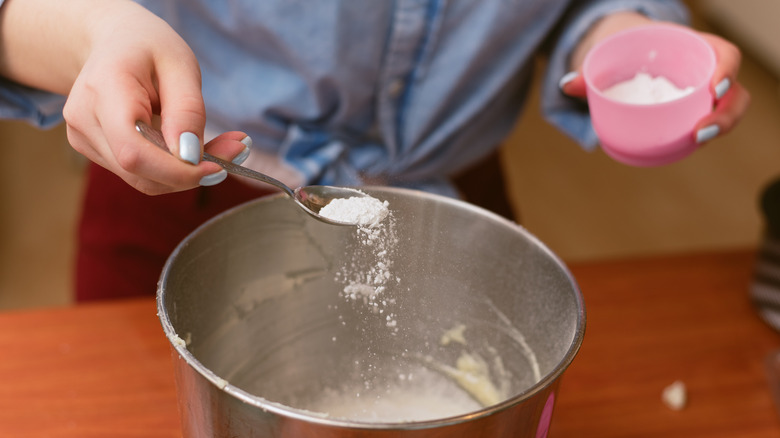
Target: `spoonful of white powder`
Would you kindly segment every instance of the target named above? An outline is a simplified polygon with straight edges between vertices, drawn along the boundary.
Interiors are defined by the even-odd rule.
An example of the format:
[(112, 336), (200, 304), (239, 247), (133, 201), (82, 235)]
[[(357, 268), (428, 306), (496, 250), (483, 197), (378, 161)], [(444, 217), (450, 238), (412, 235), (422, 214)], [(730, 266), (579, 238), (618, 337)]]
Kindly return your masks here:
[(335, 221), (346, 223), (356, 224), (361, 227), (374, 227), (387, 217), (389, 210), (387, 201), (381, 201), (368, 195), (360, 197), (335, 198), (319, 210), (320, 215)]

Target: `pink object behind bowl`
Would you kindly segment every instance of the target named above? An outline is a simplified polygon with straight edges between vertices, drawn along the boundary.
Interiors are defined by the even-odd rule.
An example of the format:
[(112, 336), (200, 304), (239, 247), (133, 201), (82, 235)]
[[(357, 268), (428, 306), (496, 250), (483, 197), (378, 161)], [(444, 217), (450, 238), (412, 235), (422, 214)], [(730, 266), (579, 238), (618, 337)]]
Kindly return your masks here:
[[(583, 72), (587, 88), (587, 97), (593, 125), (604, 151), (615, 160), (635, 166), (653, 166), (667, 164), (685, 157), (696, 149), (694, 129), (698, 121), (712, 110), (713, 100), (710, 84), (716, 63), (715, 53), (709, 44), (694, 32), (681, 27), (659, 24), (626, 30), (604, 40), (591, 50), (584, 61)], [(602, 91), (618, 83), (631, 79), (639, 72), (647, 73), (654, 77), (664, 76), (679, 88), (694, 87), (693, 92), (683, 97), (662, 103), (645, 105), (620, 102), (606, 97)]]

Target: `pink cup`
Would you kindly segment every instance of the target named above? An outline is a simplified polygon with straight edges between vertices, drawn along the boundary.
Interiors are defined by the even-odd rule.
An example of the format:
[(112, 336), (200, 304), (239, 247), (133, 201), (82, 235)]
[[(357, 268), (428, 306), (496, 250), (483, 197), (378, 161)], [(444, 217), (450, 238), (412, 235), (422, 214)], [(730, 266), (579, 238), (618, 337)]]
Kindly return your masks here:
[[(583, 70), (591, 119), (604, 151), (616, 161), (635, 166), (654, 166), (667, 164), (685, 157), (696, 149), (694, 128), (699, 120), (712, 111), (714, 99), (710, 90), (710, 82), (716, 66), (715, 52), (708, 43), (694, 32), (681, 27), (659, 24), (626, 30), (610, 36), (591, 49), (584, 62)], [(602, 91), (618, 83), (631, 79), (640, 72), (666, 77), (679, 88), (693, 87), (693, 93), (667, 102), (651, 104), (636, 104), (620, 102), (606, 96)]]

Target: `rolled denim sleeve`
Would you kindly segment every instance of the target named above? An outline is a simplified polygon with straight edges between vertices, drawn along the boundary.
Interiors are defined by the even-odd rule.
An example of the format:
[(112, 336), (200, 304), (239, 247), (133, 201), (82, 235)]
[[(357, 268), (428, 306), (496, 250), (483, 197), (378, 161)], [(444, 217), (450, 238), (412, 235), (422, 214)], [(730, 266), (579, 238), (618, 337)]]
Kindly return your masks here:
[(51, 128), (63, 120), (62, 111), (66, 98), (60, 95), (47, 92), (23, 86), (7, 80), (0, 80), (0, 119), (7, 119), (22, 120), (40, 128)]
[(591, 123), (586, 103), (578, 99), (565, 96), (559, 89), (558, 84), (560, 80), (568, 71), (568, 64), (571, 53), (590, 27), (599, 19), (614, 12), (625, 11), (637, 11), (655, 20), (670, 21), (681, 23), (688, 23), (688, 11), (680, 2), (672, 0), (596, 0), (578, 2), (567, 17), (561, 32), (552, 48), (542, 86), (542, 112), (547, 121), (572, 138), (588, 151), (597, 147), (598, 139)]
[[(14, 82), (0, 78), (0, 119), (8, 119), (23, 120), (37, 127), (48, 128), (60, 123), (63, 119), (62, 111), (66, 98), (63, 96), (23, 86)], [(0, 8), (4, 4), (4, 0), (0, 0)]]

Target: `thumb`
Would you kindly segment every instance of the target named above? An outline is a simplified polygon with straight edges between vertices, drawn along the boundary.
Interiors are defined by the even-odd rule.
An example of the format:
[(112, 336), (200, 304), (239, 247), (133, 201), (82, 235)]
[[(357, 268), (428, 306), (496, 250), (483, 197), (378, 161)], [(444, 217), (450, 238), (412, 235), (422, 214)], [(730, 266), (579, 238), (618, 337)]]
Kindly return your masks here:
[(160, 105), (161, 125), (161, 130), (173, 154), (183, 160), (197, 165), (202, 157), (203, 139), (206, 118), (201, 86), (201, 78), (199, 66), (194, 55), (185, 44), (184, 54), (169, 56), (165, 58), (171, 61), (161, 63), (158, 67), (158, 89)]
[(586, 84), (583, 75), (578, 71), (572, 71), (562, 77), (559, 82), (559, 89), (566, 95), (573, 97), (586, 98)]

